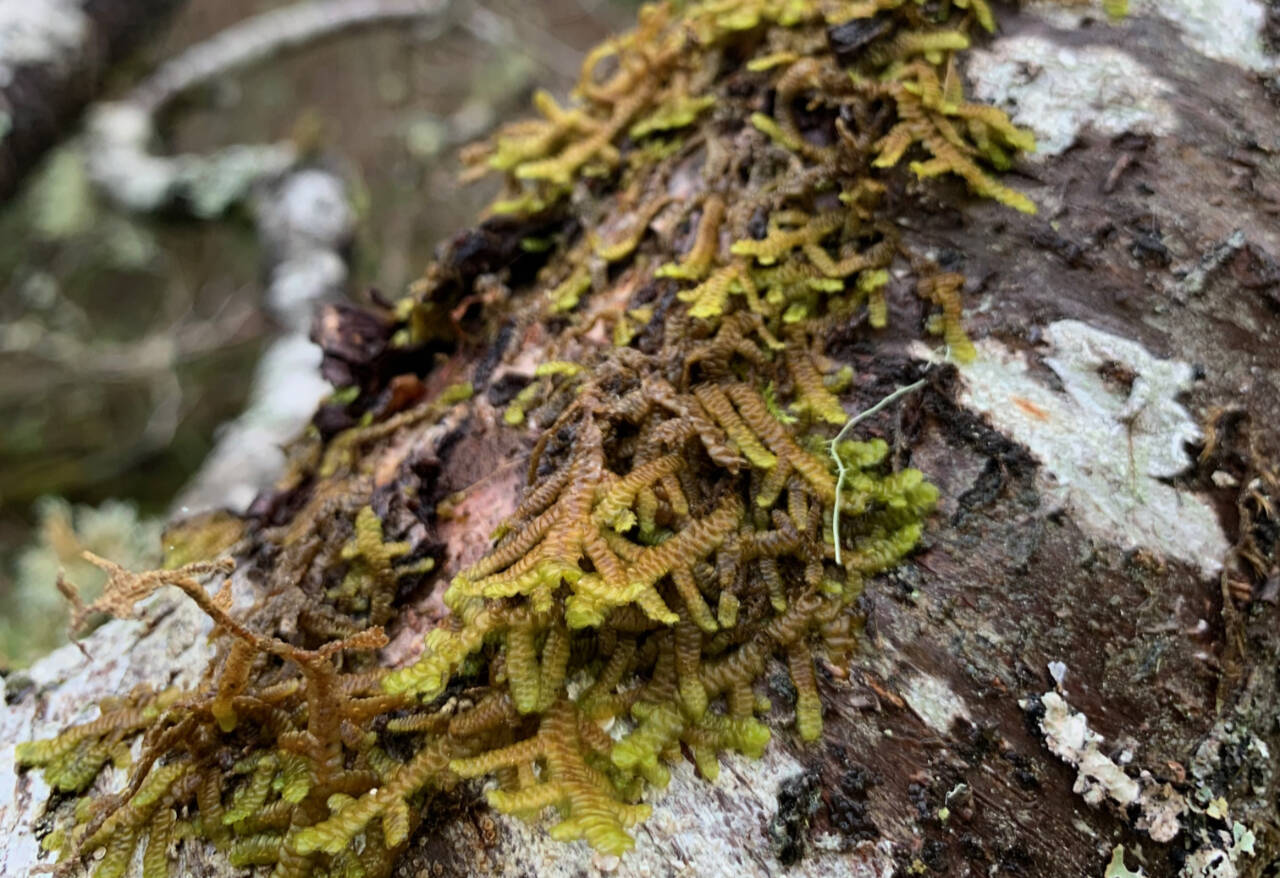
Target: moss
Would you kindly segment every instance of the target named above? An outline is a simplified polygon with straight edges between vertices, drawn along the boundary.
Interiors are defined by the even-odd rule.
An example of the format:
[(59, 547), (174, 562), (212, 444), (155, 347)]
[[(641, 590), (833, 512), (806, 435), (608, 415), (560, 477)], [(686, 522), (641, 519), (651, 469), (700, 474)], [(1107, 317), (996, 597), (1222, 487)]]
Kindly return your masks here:
[(196, 561), (213, 559), (226, 552), (245, 536), (245, 523), (240, 517), (224, 511), (209, 511), (175, 522), (166, 527), (162, 535), (163, 551), (163, 566), (168, 569), (175, 569)]
[[(503, 417), (531, 441), (528, 489), (485, 556), (454, 576), (444, 597), (452, 615), (427, 635), (419, 661), (388, 672), (371, 659), (392, 619), (398, 579), (430, 569), (405, 534), (391, 533), (372, 503), (375, 450), (436, 422), (455, 405), (481, 410), (468, 384), (379, 421), (373, 387), (352, 400), (368, 421), (332, 437), (315, 456), (294, 459), (301, 507), (291, 522), (262, 536), (273, 596), (245, 620), (231, 617), (229, 587), (207, 592), (197, 578), (226, 576), (226, 561), (135, 575), (106, 562), (108, 591), (76, 614), (128, 613), (136, 599), (175, 584), (214, 618), (218, 655), (203, 687), (183, 694), (140, 691), (105, 705), (100, 719), (19, 750), (22, 765), (44, 767), (56, 788), (79, 793), (141, 732), (141, 752), (120, 795), (86, 796), (64, 832), (69, 863), (105, 850), (95, 873), (117, 875), (142, 845), (149, 873), (162, 872), (169, 839), (189, 834), (214, 842), (239, 866), (272, 865), (276, 876), (388, 875), (432, 798), (471, 778), (494, 777), (490, 805), (525, 818), (556, 810), (554, 836), (620, 855), (634, 843), (629, 830), (649, 813), (638, 797), (668, 779), (666, 764), (688, 753), (704, 777), (715, 777), (723, 751), (760, 756), (770, 737), (755, 688), (772, 661), (784, 661), (795, 693), (795, 731), (804, 742), (820, 739), (824, 726), (814, 656), (844, 660), (862, 625), (855, 606), (866, 579), (897, 564), (916, 546), (938, 494), (917, 469), (892, 469), (883, 439), (846, 437), (863, 418), (846, 414), (854, 373), (829, 362), (823, 348), (834, 327), (884, 326), (889, 268), (904, 251), (882, 197), (905, 180), (897, 165), (914, 150), (917, 177), (957, 174), (976, 192), (1024, 210), (1031, 204), (991, 176), (1031, 141), (996, 111), (963, 101), (953, 56), (995, 21), (984, 2), (711, 0), (644, 6), (637, 28), (590, 53), (571, 105), (537, 94), (538, 119), (509, 126), (487, 147), (467, 153), (474, 169), (503, 173), (506, 189), (491, 209), (548, 260), (534, 281), (497, 271), (480, 321), (491, 334), (506, 320), (566, 328)], [(917, 293), (936, 310), (929, 323), (959, 359), (973, 354), (961, 322), (961, 279), (911, 255)], [(456, 300), (459, 270), (437, 265), (398, 314), (404, 358), (429, 334), (428, 308)], [(658, 212), (685, 209), (669, 190), (690, 155), (705, 156), (687, 218), (691, 241), (676, 261)], [(859, 56), (837, 60), (824, 39), (827, 26), (875, 14), (888, 26)], [(732, 58), (756, 89), (776, 93), (770, 114), (752, 117), (721, 66)], [(637, 278), (652, 295), (620, 303), (614, 283)], [(613, 721), (629, 730), (619, 741), (603, 731)]]
[(584, 265), (574, 271), (571, 275), (558, 285), (549, 291), (548, 295), (551, 302), (553, 312), (565, 312), (573, 310), (578, 304), (583, 294), (590, 290), (591, 284), (591, 276), (589, 271)]
[(401, 577), (428, 573), (434, 566), (434, 559), (426, 558), (414, 563), (396, 567), (394, 562), (412, 551), (412, 545), (406, 541), (384, 542), (382, 522), (368, 505), (359, 510), (354, 523), (354, 535), (342, 548), (340, 558), (349, 563), (346, 574), (338, 587), (328, 595), (340, 611), (349, 616), (367, 616), (368, 625), (385, 625), (390, 621), (392, 613), (391, 604)]
[(1121, 19), (1127, 16), (1129, 12), (1129, 5), (1128, 0), (1104, 0), (1103, 5), (1104, 9), (1112, 19)]
[(697, 97), (677, 96), (629, 128), (629, 136), (637, 140), (650, 134), (688, 126), (695, 122), (700, 114), (714, 104), (715, 100), (710, 94)]

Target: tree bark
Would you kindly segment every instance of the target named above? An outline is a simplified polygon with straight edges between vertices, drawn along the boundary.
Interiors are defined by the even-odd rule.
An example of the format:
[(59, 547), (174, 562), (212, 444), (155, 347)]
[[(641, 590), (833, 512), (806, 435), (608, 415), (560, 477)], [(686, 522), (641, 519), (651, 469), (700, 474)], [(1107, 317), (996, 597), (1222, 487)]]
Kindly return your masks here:
[(111, 64), (124, 55), (175, 9), (181, 0), (27, 0), (9, 5), (0, 15), (0, 201), (8, 198), (37, 159), (64, 134), (77, 113), (99, 93)]
[[(1018, 167), (1013, 182), (1042, 206), (1029, 220), (947, 183), (897, 186), (894, 215), (908, 245), (968, 275), (966, 326), (980, 348), (973, 365), (932, 369), (928, 387), (884, 419), (894, 449), (941, 487), (943, 502), (914, 558), (868, 586), (866, 635), (851, 665), (820, 674), (826, 721), (821, 741), (802, 746), (790, 729), (790, 711), (774, 714), (775, 738), (761, 761), (728, 756), (714, 785), (680, 764), (622, 861), (549, 840), (544, 829), (490, 812), (473, 789), (438, 809), (402, 856), (397, 875), (618, 875), (1101, 875), (1114, 856), (1148, 876), (1267, 876), (1280, 855), (1277, 809), (1280, 695), (1275, 461), (1280, 460), (1280, 262), (1280, 114), (1261, 74), (1203, 54), (1174, 20), (1140, 12), (1119, 26), (1081, 27), (1031, 11), (1003, 17), (1001, 33), (969, 70), (997, 103), (1037, 77), (1017, 47), (1048, 45), (1089, 65), (1124, 56), (1124, 90), (1057, 97), (1072, 114), (1035, 118), (1047, 103), (1022, 108), (1044, 138), (1066, 133), (1064, 153)], [(429, 390), (471, 377), (477, 396), (431, 428), (405, 432), (379, 450), (368, 487), (390, 531), (444, 545), (441, 582), (485, 550), (492, 526), (516, 505), (528, 443), (501, 424), (511, 375), (531, 371), (550, 341), (547, 326), (510, 325), (495, 337), (461, 342), (425, 379)], [(194, 681), (208, 658), (198, 612), (163, 596), (138, 621), (110, 622), (84, 642), (92, 661), (69, 647), (3, 682), (8, 708), (0, 728), (0, 787), (15, 798), (0, 805), (0, 873), (21, 874), (34, 862), (47, 790), (37, 774), (12, 771), (12, 742), (53, 733), (95, 699), (137, 684)], [(860, 409), (916, 375), (931, 355), (917, 340), (922, 308), (901, 276), (890, 287), (889, 353), (835, 337), (827, 353), (856, 368)], [(521, 235), (491, 223), (444, 248), (443, 263), (475, 277), (510, 259)], [(402, 664), (412, 657), (439, 605), (428, 595), (400, 615), (384, 660)], [(424, 526), (404, 504), (405, 471), (433, 472), (422, 505), (470, 489), (451, 519)], [(332, 372), (349, 384), (364, 358), (354, 346), (376, 332), (339, 337), (340, 313), (317, 329)], [(233, 874), (214, 855), (184, 844), (184, 875)], [(989, 73), (1005, 61), (1023, 73), (1007, 82)], [(621, 206), (603, 209), (602, 229), (626, 217)], [(237, 593), (251, 603), (254, 583), (240, 572)], [(1054, 57), (1040, 57), (1040, 76), (1057, 77)], [(786, 673), (769, 678), (785, 703)], [(264, 497), (255, 514), (283, 514)], [(659, 216), (653, 229), (676, 252)], [(1117, 102), (1128, 114), (1108, 131)]]

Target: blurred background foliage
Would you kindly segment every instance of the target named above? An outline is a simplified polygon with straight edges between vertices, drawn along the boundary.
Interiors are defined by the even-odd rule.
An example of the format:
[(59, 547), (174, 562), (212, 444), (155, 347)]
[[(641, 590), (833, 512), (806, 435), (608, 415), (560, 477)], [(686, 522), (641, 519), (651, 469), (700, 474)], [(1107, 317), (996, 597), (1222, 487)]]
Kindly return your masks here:
[[(207, 223), (179, 216), (130, 214), (106, 202), (89, 177), (82, 143), (72, 129), (0, 210), (0, 450), (0, 670), (18, 668), (61, 642), (66, 618), (54, 584), (59, 567), (90, 593), (97, 573), (77, 559), (83, 548), (135, 567), (157, 564), (162, 520), (178, 512), (170, 504), (213, 446), (219, 426), (245, 406), (255, 362), (277, 330), (262, 303), (264, 258), (247, 208)], [(455, 0), (446, 20), (352, 32), (290, 51), (183, 96), (161, 119), (165, 152), (203, 152), (230, 144), (300, 140), (346, 180), (358, 218), (348, 292), (360, 301), (371, 287), (396, 295), (423, 269), (436, 243), (464, 225), (491, 195), (482, 187), (458, 187), (455, 133), (479, 134), (520, 110), (535, 86), (563, 94), (570, 89), (583, 50), (633, 18), (635, 2), (611, 0)], [(169, 24), (114, 73), (105, 98), (123, 92), (165, 59), (252, 15), (297, 0), (188, 0)]]

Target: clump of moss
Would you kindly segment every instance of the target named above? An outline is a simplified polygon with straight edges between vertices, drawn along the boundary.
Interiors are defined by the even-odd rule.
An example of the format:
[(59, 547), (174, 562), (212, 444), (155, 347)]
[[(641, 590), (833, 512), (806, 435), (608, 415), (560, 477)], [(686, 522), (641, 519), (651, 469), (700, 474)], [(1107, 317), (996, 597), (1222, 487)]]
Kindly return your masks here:
[[(90, 608), (121, 613), (160, 584), (178, 585), (214, 618), (220, 653), (204, 687), (194, 693), (136, 693), (105, 708), (101, 719), (20, 751), (23, 765), (43, 765), (60, 788), (81, 793), (140, 730), (144, 741), (122, 793), (86, 797), (64, 835), (67, 864), (106, 848), (96, 874), (112, 877), (144, 842), (149, 876), (164, 873), (169, 839), (196, 836), (222, 847), (236, 865), (274, 865), (275, 875), (384, 875), (422, 817), (426, 800), (466, 779), (493, 776), (492, 807), (527, 818), (555, 809), (554, 836), (620, 855), (634, 843), (628, 830), (647, 815), (642, 790), (668, 782), (667, 764), (689, 753), (703, 777), (714, 778), (726, 750), (758, 757), (770, 738), (757, 685), (772, 661), (784, 662), (794, 688), (795, 733), (812, 742), (824, 731), (815, 656), (841, 661), (855, 645), (864, 580), (899, 563), (916, 545), (938, 494), (918, 470), (892, 467), (882, 438), (844, 439), (849, 393), (864, 390), (823, 351), (831, 332), (885, 325), (890, 268), (904, 249), (883, 206), (885, 192), (903, 182), (893, 168), (913, 150), (918, 178), (955, 173), (977, 192), (1023, 210), (1032, 205), (989, 175), (1031, 141), (996, 111), (964, 102), (954, 61), (975, 27), (991, 30), (995, 20), (983, 0), (937, 4), (902, 1), (711, 0), (643, 7), (638, 28), (589, 54), (574, 103), (536, 96), (541, 119), (513, 125), (469, 157), (475, 168), (503, 172), (507, 189), (491, 209), (518, 230), (521, 251), (547, 260), (527, 296), (511, 273), (486, 276), (487, 332), (502, 324), (563, 326), (531, 382), (507, 406), (503, 421), (531, 441), (527, 491), (486, 555), (455, 574), (444, 597), (452, 616), (428, 635), (419, 661), (388, 672), (369, 659), (393, 613), (399, 580), (429, 567), (407, 540), (391, 538), (375, 505), (366, 453), (462, 408), (485, 406), (464, 385), (388, 418), (344, 431), (297, 462), (292, 482), (306, 499), (291, 520), (266, 534), (271, 593), (246, 622), (230, 616), (227, 586), (210, 598), (194, 577), (227, 572), (207, 562), (140, 576), (113, 567), (106, 599)], [(973, 355), (961, 323), (960, 278), (910, 254), (918, 295), (937, 310), (928, 322), (958, 358)], [(449, 295), (481, 296), (438, 263), (398, 312), (397, 344), (408, 344)], [(668, 230), (686, 228), (682, 247)]]

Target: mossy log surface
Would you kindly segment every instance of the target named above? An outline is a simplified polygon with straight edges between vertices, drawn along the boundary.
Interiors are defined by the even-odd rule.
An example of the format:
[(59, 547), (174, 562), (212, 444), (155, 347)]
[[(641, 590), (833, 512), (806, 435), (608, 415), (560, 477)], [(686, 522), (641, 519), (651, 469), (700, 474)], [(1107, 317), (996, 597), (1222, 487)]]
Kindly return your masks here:
[[(905, 244), (967, 275), (965, 327), (979, 349), (975, 365), (932, 369), (926, 387), (874, 421), (892, 450), (939, 486), (941, 499), (914, 556), (865, 587), (865, 630), (849, 664), (819, 664), (818, 685), (826, 712), (819, 741), (800, 743), (789, 707), (768, 716), (775, 735), (761, 760), (725, 755), (715, 784), (677, 764), (668, 789), (648, 795), (655, 814), (634, 830), (637, 846), (618, 860), (491, 811), (474, 787), (437, 798), (396, 867), (396, 875), (1102, 875), (1118, 844), (1147, 876), (1272, 875), (1280, 850), (1275, 753), (1280, 753), (1280, 635), (1274, 471), (1280, 447), (1280, 111), (1258, 76), (1188, 48), (1173, 23), (1139, 14), (1117, 28), (1060, 29), (1031, 13), (1004, 15), (1000, 40), (1033, 35), (1072, 50), (1117, 45), (1171, 85), (1163, 134), (1104, 137), (1085, 129), (1074, 148), (1002, 177), (1040, 203), (1035, 218), (972, 197), (958, 181), (896, 182), (889, 200)], [(442, 344), (419, 395), (472, 379), (477, 394), (429, 426), (400, 432), (365, 459), (374, 510), (395, 539), (436, 547), (438, 587), (488, 550), (490, 531), (518, 505), (531, 439), (503, 420), (518, 387), (501, 376), (544, 361), (563, 325), (548, 321)], [(38, 774), (13, 770), (13, 743), (55, 733), (94, 700), (138, 685), (196, 684), (209, 660), (208, 621), (190, 604), (162, 594), (134, 621), (111, 621), (83, 641), (91, 661), (71, 646), (0, 682), (7, 706), (0, 723), (0, 874), (24, 874), (35, 861), (49, 790)], [(869, 346), (857, 335), (829, 340), (826, 354), (855, 368), (857, 411), (918, 376), (929, 355), (919, 340), (926, 307), (901, 276), (887, 286), (888, 324)], [(1106, 762), (1196, 804), (1168, 842), (1139, 801), (1117, 806)], [(383, 664), (407, 665), (444, 609), (437, 590), (422, 586), (398, 605)], [(360, 369), (379, 326), (333, 310), (316, 330), (334, 369)], [(486, 259), (515, 250), (525, 231), (492, 223), (456, 237), (444, 255), (458, 271), (481, 273)], [(1059, 696), (1104, 739), (1090, 772), (1077, 773), (1050, 712)], [(298, 511), (297, 492), (281, 491), (257, 503), (240, 557), (263, 559), (266, 525), (285, 526)], [(1238, 824), (1255, 834), (1253, 855), (1236, 851), (1231, 871), (1208, 871), (1205, 841)], [(201, 878), (238, 874), (211, 851), (184, 843), (176, 869)], [(253, 605), (263, 570), (245, 563), (233, 579), (237, 607)], [(795, 697), (781, 661), (764, 680), (779, 705)], [(1136, 450), (1160, 445), (1180, 465), (1163, 472)], [(467, 491), (447, 515), (425, 520), (415, 512)], [(339, 498), (351, 485), (336, 476), (314, 490)], [(658, 234), (676, 262), (676, 234)]]

